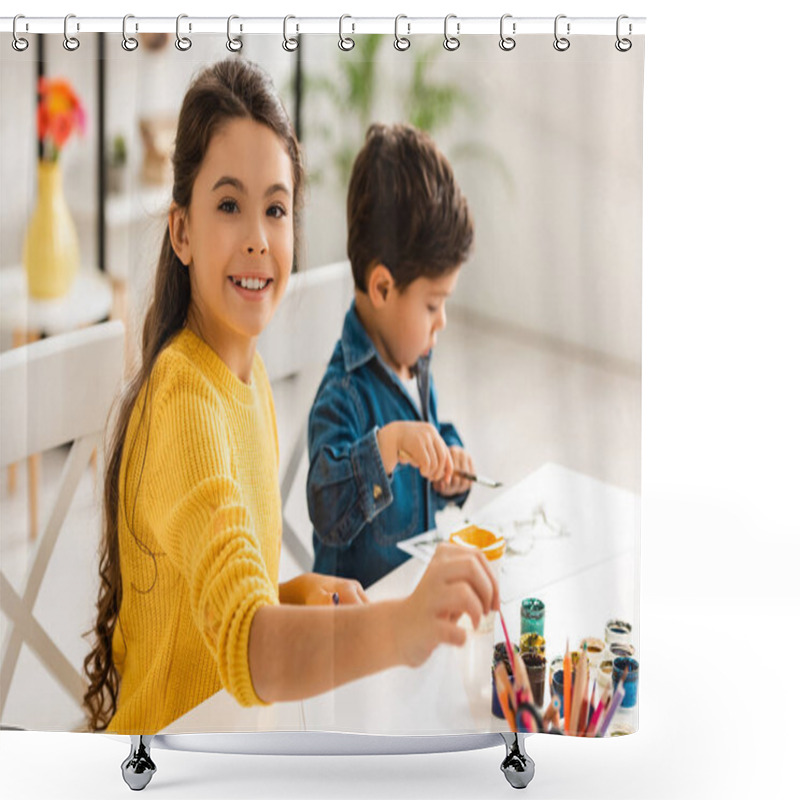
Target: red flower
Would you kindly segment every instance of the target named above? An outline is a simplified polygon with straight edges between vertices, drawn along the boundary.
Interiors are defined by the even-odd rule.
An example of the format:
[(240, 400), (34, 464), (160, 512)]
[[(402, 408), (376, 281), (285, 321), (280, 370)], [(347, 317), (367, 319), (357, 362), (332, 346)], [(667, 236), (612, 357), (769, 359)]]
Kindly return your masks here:
[(39, 139), (46, 145), (51, 142), (51, 160), (55, 160), (76, 127), (81, 135), (85, 132), (86, 114), (79, 98), (66, 79), (56, 78), (50, 79), (41, 77), (38, 86), (40, 98), (37, 114), (37, 128)]

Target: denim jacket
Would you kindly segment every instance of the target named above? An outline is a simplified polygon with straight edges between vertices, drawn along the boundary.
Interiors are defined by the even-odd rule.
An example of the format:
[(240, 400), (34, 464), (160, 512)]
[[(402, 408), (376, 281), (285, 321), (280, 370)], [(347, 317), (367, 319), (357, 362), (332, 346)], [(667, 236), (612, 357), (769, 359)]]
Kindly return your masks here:
[(434, 513), (452, 501), (463, 506), (468, 493), (449, 498), (439, 495), (414, 466), (398, 464), (390, 476), (385, 472), (377, 441), (377, 430), (393, 420), (428, 421), (437, 428), (447, 445), (463, 445), (454, 425), (437, 421), (436, 395), (430, 370), (430, 355), (417, 361), (416, 371), (422, 405), (421, 414), (396, 374), (384, 364), (356, 313), (354, 302), (345, 316), (342, 335), (335, 348), (312, 407), (308, 427), (310, 467), (307, 482), (307, 503), (314, 530), (314, 571), (357, 579), (366, 588), (410, 557), (395, 544), (434, 527)]

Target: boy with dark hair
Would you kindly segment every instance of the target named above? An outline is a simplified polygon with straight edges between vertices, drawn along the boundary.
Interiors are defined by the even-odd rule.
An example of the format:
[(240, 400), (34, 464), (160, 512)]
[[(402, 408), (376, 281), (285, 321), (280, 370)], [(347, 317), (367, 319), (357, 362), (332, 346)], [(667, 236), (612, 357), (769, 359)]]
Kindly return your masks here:
[(437, 335), (446, 325), (445, 302), (455, 288), (460, 268), (468, 256), (473, 242), (473, 219), (448, 162), (427, 135), (407, 125), (376, 125), (371, 126), (353, 167), (347, 198), (348, 248), (356, 294), (311, 410), (308, 427), (310, 464), (307, 486), (308, 509), (314, 526), (315, 571), (357, 579), (366, 587), (409, 558), (395, 544), (435, 526), (434, 513), (451, 501), (464, 505), (470, 482), (458, 473), (475, 471), (454, 426), (438, 420), (430, 360)]

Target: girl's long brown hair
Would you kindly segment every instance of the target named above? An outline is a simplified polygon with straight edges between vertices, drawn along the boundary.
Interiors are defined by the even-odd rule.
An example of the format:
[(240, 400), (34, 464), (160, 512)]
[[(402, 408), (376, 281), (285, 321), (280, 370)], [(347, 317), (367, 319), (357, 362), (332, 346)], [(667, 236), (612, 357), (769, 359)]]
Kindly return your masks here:
[[(94, 637), (94, 645), (83, 663), (89, 684), (84, 699), (90, 731), (105, 730), (116, 711), (120, 677), (112, 659), (112, 641), (123, 597), (119, 548), (120, 472), (123, 449), (131, 416), (138, 396), (146, 387), (155, 362), (168, 341), (185, 325), (190, 302), (189, 272), (173, 251), (168, 227), (164, 234), (155, 279), (154, 294), (146, 315), (143, 329), (141, 366), (118, 400), (116, 419), (108, 446), (104, 484), (103, 532), (99, 557), (99, 587), (96, 624), (87, 635)], [(235, 118), (251, 118), (268, 126), (283, 142), (292, 161), (295, 235), (298, 230), (297, 214), (302, 196), (303, 172), (298, 144), (291, 123), (270, 79), (258, 66), (239, 58), (232, 58), (207, 67), (195, 79), (187, 91), (180, 112), (172, 161), (174, 174), (172, 199), (180, 208), (189, 209), (193, 185), (212, 137), (228, 121)], [(136, 537), (132, 523), (130, 533)]]

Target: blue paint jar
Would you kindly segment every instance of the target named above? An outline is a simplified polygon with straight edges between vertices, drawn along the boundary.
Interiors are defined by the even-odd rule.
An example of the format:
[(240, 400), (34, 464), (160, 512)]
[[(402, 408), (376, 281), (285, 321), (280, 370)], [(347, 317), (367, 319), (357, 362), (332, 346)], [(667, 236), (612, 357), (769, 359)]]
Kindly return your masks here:
[(544, 637), (545, 605), (542, 600), (535, 598), (526, 598), (521, 602), (520, 617), (520, 628), (521, 636), (528, 634), (534, 633)]
[(624, 684), (624, 695), (621, 704), (621, 708), (631, 708), (636, 705), (638, 698), (639, 663), (635, 658), (624, 656), (614, 658), (612, 675), (613, 687), (615, 691), (624, 670), (627, 668), (628, 672)]

